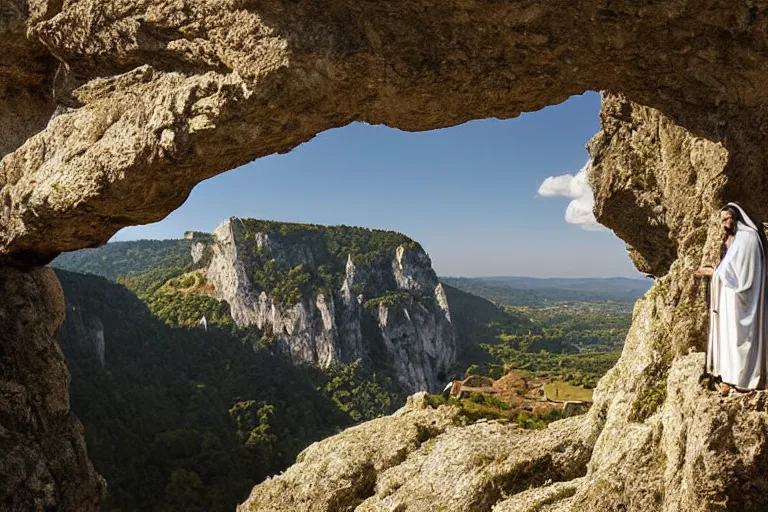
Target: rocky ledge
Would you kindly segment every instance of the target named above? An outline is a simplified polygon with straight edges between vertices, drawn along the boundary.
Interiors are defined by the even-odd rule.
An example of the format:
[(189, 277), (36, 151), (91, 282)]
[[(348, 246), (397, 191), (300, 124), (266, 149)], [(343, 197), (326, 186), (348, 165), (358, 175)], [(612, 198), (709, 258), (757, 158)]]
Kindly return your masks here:
[(542, 431), (524, 430), (511, 424), (484, 420), (471, 423), (453, 406), (430, 407), (424, 393), (410, 397), (407, 405), (392, 416), (371, 421), (308, 447), (289, 470), (255, 487), (248, 500), (238, 507), (238, 512), (326, 511), (335, 510), (366, 512), (438, 510), (448, 512), (547, 512), (579, 510), (597, 512), (626, 510), (661, 511), (761, 510), (767, 486), (763, 470), (768, 467), (767, 416), (768, 391), (722, 397), (702, 382), (703, 354), (696, 352), (676, 358), (664, 379), (659, 399), (647, 393), (646, 375), (657, 363), (658, 353), (646, 333), (654, 330), (654, 310), (658, 296), (658, 288), (637, 304), (633, 326), (620, 362), (599, 383), (593, 408), (585, 415), (554, 422)]

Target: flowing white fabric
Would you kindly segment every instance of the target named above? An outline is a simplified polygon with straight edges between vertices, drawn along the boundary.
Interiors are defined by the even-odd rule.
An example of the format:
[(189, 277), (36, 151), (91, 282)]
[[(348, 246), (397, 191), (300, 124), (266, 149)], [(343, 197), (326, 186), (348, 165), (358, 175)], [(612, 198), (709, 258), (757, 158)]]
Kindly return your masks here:
[(745, 223), (738, 222), (735, 238), (713, 275), (711, 286), (710, 324), (707, 355), (707, 371), (715, 376), (720, 376), (723, 382), (745, 389), (763, 389), (766, 384), (766, 357), (768, 357), (766, 328), (765, 299), (765, 251), (754, 223), (738, 205), (732, 204), (741, 210)]

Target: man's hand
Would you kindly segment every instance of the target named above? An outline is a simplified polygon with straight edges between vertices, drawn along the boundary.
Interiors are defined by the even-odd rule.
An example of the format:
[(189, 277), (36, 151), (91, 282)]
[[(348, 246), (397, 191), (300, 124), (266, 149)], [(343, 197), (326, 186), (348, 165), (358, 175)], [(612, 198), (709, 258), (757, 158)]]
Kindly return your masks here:
[(714, 272), (714, 271), (713, 267), (709, 266), (703, 266), (705, 267), (701, 267), (694, 272), (694, 276), (699, 277), (712, 277)]

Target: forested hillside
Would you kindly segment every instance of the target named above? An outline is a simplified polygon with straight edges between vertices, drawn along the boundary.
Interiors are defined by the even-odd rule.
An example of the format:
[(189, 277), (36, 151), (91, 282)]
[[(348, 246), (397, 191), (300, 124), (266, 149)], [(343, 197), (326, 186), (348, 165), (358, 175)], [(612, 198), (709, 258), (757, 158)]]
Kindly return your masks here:
[(170, 274), (179, 273), (192, 263), (192, 258), (190, 252), (190, 241), (185, 239), (176, 239), (172, 240), (144, 240), (124, 242), (113, 242), (94, 249), (86, 249), (62, 254), (53, 261), (53, 267), (80, 273), (98, 275), (114, 281), (120, 278), (142, 275), (150, 271), (164, 271)]
[(331, 434), (338, 429), (391, 410), (390, 396), (378, 385), (383, 379), (362, 373), (358, 365), (331, 369), (325, 374), (294, 365), (266, 350), (243, 342), (240, 332), (225, 327), (183, 328), (168, 326), (151, 313), (145, 304), (123, 286), (98, 277), (56, 271), (66, 295), (66, 319), (58, 334), (71, 374), (72, 408), (84, 425), (90, 455), (98, 471), (107, 478), (110, 494), (105, 506), (107, 510), (139, 510), (232, 511), (255, 483), (291, 464), (298, 452), (311, 442)]

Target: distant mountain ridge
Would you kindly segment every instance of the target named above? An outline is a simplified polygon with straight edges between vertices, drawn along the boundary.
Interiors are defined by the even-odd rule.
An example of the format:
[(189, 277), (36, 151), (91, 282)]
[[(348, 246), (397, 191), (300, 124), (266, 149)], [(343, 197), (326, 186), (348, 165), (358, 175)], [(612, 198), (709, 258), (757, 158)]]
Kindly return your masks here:
[(580, 301), (585, 302), (606, 302), (633, 303), (650, 289), (653, 281), (620, 277), (604, 278), (538, 278), (517, 276), (453, 277), (440, 277), (441, 281), (462, 290), (500, 303), (517, 306), (540, 306), (552, 302)]
[(584, 277), (574, 278), (558, 277), (544, 278), (525, 276), (482, 276), (471, 278), (472, 279), (489, 280), (509, 283), (509, 284), (521, 287), (534, 289), (549, 288), (571, 288), (584, 286), (589, 287), (593, 286), (618, 287), (626, 286), (631, 287), (649, 288), (652, 282), (647, 279), (639, 279), (620, 277)]

